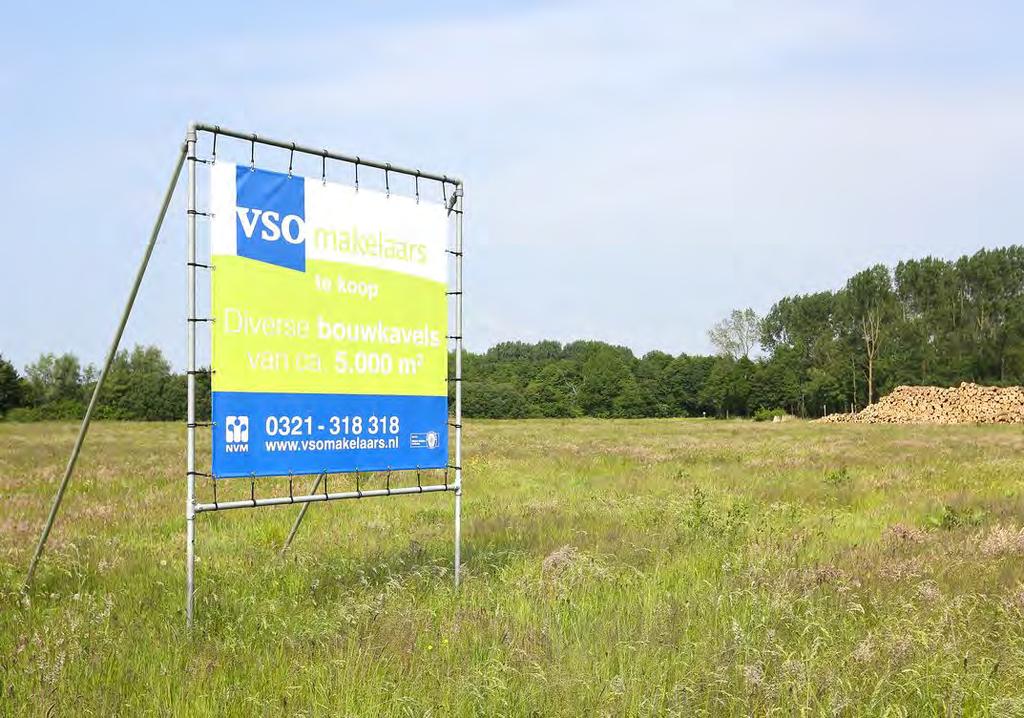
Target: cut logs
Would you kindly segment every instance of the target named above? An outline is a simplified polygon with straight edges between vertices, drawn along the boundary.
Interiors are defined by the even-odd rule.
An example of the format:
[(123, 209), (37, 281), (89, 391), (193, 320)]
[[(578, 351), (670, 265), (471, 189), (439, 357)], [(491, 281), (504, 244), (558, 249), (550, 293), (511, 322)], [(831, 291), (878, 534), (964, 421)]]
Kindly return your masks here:
[(898, 386), (888, 395), (857, 413), (831, 414), (817, 421), (828, 423), (944, 424), (1024, 424), (1024, 388), (1019, 386), (1003, 387), (984, 386), (966, 382), (957, 387), (947, 388), (928, 386)]

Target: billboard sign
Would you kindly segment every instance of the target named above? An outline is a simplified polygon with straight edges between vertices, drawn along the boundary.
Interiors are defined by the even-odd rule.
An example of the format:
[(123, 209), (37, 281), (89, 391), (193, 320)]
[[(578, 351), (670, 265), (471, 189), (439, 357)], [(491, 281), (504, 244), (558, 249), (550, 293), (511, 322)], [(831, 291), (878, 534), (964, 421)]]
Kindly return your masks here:
[(445, 467), (448, 462), (447, 349), (447, 214), (440, 204), (218, 161), (211, 167), (212, 359), (213, 474), (218, 477), (257, 476)]

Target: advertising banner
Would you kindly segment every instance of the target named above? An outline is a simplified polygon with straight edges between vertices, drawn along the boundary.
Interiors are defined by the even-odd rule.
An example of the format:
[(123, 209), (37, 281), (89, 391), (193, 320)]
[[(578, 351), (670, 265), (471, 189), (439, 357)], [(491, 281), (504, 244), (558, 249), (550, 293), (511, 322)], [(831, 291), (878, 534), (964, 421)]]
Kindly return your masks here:
[(213, 474), (218, 477), (257, 476), (445, 467), (448, 463), (447, 350), (447, 217), (444, 207), (434, 203), (218, 161), (211, 167), (212, 353)]

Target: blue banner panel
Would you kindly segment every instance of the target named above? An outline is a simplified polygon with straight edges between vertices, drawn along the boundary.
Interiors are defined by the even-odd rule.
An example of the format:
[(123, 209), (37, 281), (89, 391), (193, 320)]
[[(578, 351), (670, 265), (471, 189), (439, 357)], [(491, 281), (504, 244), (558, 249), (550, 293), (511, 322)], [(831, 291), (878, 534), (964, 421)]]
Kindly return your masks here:
[(214, 391), (212, 396), (213, 434), (213, 473), (217, 478), (368, 471), (443, 468), (448, 464), (447, 396), (358, 395)]

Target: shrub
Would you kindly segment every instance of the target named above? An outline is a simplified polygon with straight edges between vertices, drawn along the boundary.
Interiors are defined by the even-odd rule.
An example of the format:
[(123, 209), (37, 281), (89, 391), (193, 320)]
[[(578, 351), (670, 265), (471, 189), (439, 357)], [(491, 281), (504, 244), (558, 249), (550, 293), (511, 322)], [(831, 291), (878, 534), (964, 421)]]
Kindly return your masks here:
[(985, 511), (977, 507), (971, 509), (943, 503), (939, 508), (928, 516), (926, 520), (928, 525), (932, 527), (947, 530), (951, 530), (964, 527), (980, 525), (984, 519)]
[(30, 407), (19, 407), (11, 409), (5, 414), (4, 419), (9, 422), (24, 423), (39, 421), (38, 411), (34, 408)]
[(756, 410), (753, 415), (754, 421), (762, 422), (763, 421), (770, 421), (777, 416), (784, 416), (788, 413), (782, 408), (769, 409), (762, 407)]
[(847, 487), (852, 484), (852, 478), (845, 466), (838, 469), (829, 471), (824, 478), (824, 482), (831, 488), (839, 489)]
[(85, 412), (85, 405), (80, 401), (68, 399), (49, 402), (35, 407), (21, 407), (10, 410), (6, 416), (6, 420), (14, 422), (59, 421), (81, 419)]

